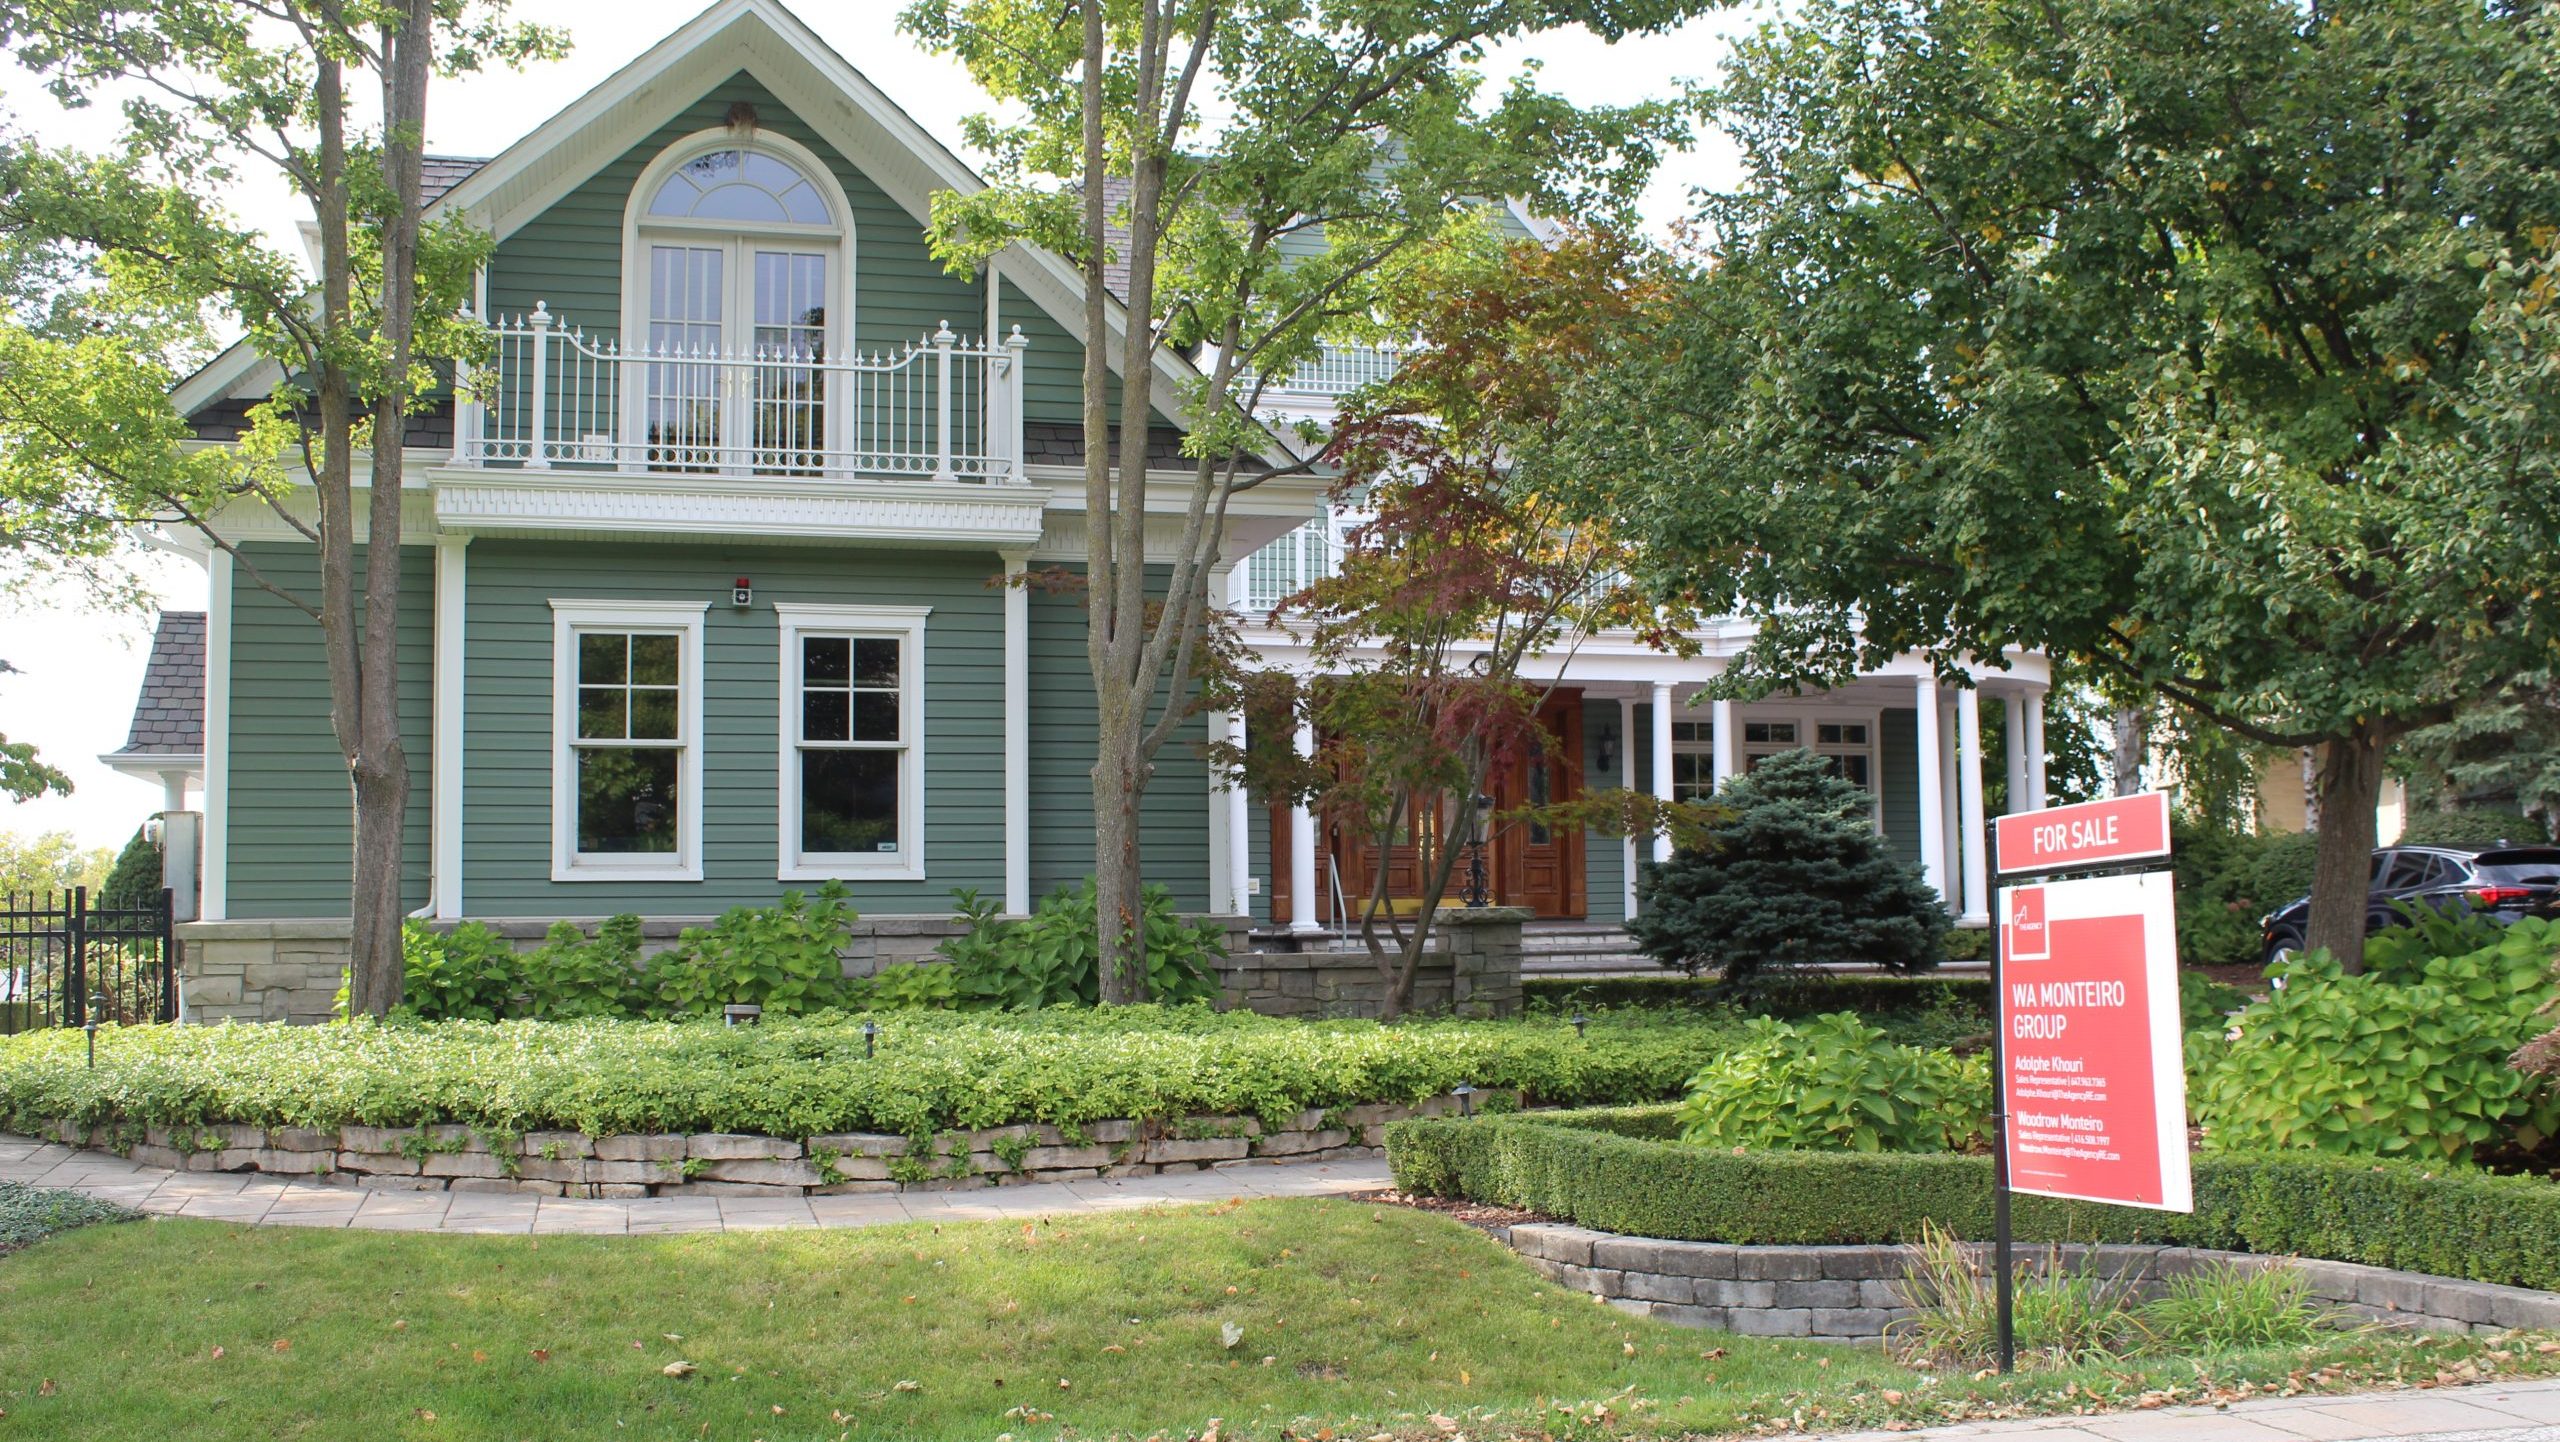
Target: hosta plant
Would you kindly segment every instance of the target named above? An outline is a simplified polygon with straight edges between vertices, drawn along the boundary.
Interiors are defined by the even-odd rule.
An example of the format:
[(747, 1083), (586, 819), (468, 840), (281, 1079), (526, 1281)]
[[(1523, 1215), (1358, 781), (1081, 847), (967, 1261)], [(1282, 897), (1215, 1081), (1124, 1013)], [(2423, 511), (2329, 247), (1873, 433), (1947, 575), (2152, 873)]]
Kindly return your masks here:
[(1920, 1152), (1971, 1149), (1987, 1133), (1991, 1094), (1988, 1057), (1899, 1044), (1852, 1013), (1836, 1011), (1795, 1026), (1764, 1017), (1748, 1022), (1743, 1042), (1696, 1074), (1680, 1109), (1683, 1139), (1696, 1144), (1748, 1148)]

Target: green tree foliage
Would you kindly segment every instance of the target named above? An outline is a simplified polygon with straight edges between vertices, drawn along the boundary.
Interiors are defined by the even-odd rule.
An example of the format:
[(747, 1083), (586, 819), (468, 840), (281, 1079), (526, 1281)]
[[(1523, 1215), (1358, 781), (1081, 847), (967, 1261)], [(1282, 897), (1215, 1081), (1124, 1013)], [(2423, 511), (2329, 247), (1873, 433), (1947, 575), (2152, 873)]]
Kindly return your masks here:
[(2549, 78), (2560, 14), (2447, 0), (2354, 0), (2308, 8), (2278, 0), (2072, 0), (2030, 9), (1983, 0), (1814, 0), (1745, 42), (1712, 102), (1743, 156), (1743, 181), (1705, 208), (1719, 252), (1685, 299), (1594, 390), (1595, 411), (1652, 423), (1583, 427), (1584, 445), (1659, 477), (1649, 516), (1667, 586), (1768, 615), (1739, 681), (1824, 680), (1905, 652), (1994, 657), (2019, 644), (2066, 656), (2259, 742), (2321, 750), (2323, 848), (2313, 938), (2354, 965), (2381, 749), (2493, 683), (2552, 657), (2559, 469), (2560, 91)]
[(100, 887), (104, 882), (115, 859), (107, 848), (82, 848), (68, 832), (53, 831), (30, 837), (0, 831), (0, 896), (19, 896), (66, 892), (74, 886)]
[[(404, 447), (370, 440), (398, 433), (438, 387), (433, 362), (471, 354), (485, 340), (456, 319), (489, 236), (458, 217), (425, 223), (421, 174), (429, 79), (556, 52), (554, 32), (505, 22), (505, 0), (286, 0), (251, 6), (217, 0), (0, 0), (0, 38), (64, 107), (118, 103), (123, 130), (103, 154), (49, 148), (11, 128), (0, 132), (0, 234), (13, 235), (10, 269), (51, 284), (0, 320), (0, 489), (14, 559), (93, 576), (136, 522), (186, 525), (319, 626), (330, 681), (330, 720), (351, 780), (354, 842), (351, 868), (352, 988), (359, 1008), (383, 1013), (400, 1000), (402, 831), (408, 776), (398, 712), (399, 566), (357, 567), (356, 455), (370, 454), (363, 544), (388, 555), (402, 536)], [(281, 375), (238, 446), (194, 448), (167, 391), (219, 328), (234, 331)], [(227, 202), (248, 167), (269, 169), (312, 207), (316, 276), (228, 213)], [(270, 513), (316, 547), (320, 585), (309, 597), (279, 588), (225, 537), (233, 506)], [(379, 124), (360, 116), (365, 80), (373, 80)]]
[(161, 845), (139, 827), (116, 857), (114, 864), (100, 885), (98, 899), (101, 905), (122, 908), (154, 906), (163, 887), (163, 855)]
[[(1083, 273), (1084, 412), (1088, 655), (1098, 706), (1094, 801), (1099, 908), (1121, 924), (1105, 928), (1104, 999), (1143, 1000), (1139, 803), (1157, 753), (1187, 718), (1229, 501), (1243, 489), (1313, 465), (1311, 435), (1285, 447), (1253, 419), (1263, 387), (1327, 339), (1377, 338), (1390, 299), (1428, 257), (1481, 236), (1487, 207), (1520, 196), (1550, 214), (1627, 218), (1663, 146), (1684, 132), (1680, 107), (1662, 102), (1580, 107), (1539, 86), (1534, 71), (1491, 91), (1479, 66), (1485, 47), (1577, 24), (1611, 39), (1658, 32), (1707, 7), (1711, 0), (1078, 0), (1061, 7), (1002, 0), (912, 0), (902, 21), (922, 42), (956, 57), (1004, 112), (971, 120), (968, 138), (991, 157), (989, 187), (934, 198), (935, 253), (964, 275), (1025, 240), (1072, 259)], [(1152, 501), (1144, 456), (1159, 402), (1186, 421), (1189, 478)], [(1146, 566), (1151, 517), (1181, 517), (1162, 600), (1151, 598)], [(1166, 395), (1156, 371), (1171, 350), (1200, 357), (1201, 372)]]
[(1928, 969), (1940, 961), (1949, 924), (1945, 907), (1915, 867), (1891, 857), (1870, 821), (1872, 798), (1864, 789), (1833, 774), (1827, 761), (1808, 751), (1775, 755), (1726, 785), (1716, 798), (1727, 814), (1708, 825), (1703, 845), (1681, 849), (1641, 880), (1639, 913), (1627, 926), (1640, 949), (1666, 966), (1693, 973), (1704, 967), (1732, 980), (1811, 963), (1868, 961), (1898, 972)]

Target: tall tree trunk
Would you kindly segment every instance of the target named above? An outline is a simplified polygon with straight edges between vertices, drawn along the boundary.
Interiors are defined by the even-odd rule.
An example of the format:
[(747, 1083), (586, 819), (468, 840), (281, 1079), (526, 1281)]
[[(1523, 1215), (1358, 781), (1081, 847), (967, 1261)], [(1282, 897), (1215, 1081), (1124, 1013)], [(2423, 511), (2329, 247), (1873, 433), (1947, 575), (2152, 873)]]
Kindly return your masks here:
[(356, 801), (351, 901), (351, 1007), (378, 1016), (397, 1005), (403, 995), (403, 833), (409, 794), (408, 764), (401, 738), (398, 657), (405, 422), (415, 327), (416, 263), (420, 227), (423, 126), (432, 47), (433, 0), (412, 0), (399, 32), (384, 32), (382, 75), (386, 123), (381, 166), (395, 205), (383, 228), (380, 339), (387, 361), (373, 406), (373, 437), (357, 741), (351, 760)]
[(2321, 828), (2321, 785), (2316, 748), (2301, 748), (2298, 756), (2304, 802), (2304, 830), (2315, 832)]
[(1148, 1000), (1144, 956), (1140, 802), (1149, 765), (1138, 756), (1144, 717), (1103, 698), (1102, 722), (1097, 729), (1097, 761), (1092, 773), (1096, 833), (1095, 856), (1096, 918), (1099, 929), (1099, 1000), (1105, 1004), (1135, 1004)]
[(2325, 743), (2319, 749), (2319, 800), (2321, 816), (2305, 947), (2330, 951), (2349, 975), (2362, 973), (2372, 854), (2377, 836), (2376, 807), (2381, 781), (2383, 736), (2362, 728), (2348, 736)]
[(2112, 778), (2114, 794), (2120, 796), (2135, 794), (2142, 789), (2142, 770), (2148, 743), (2148, 714), (2141, 706), (2120, 706), (2114, 713), (2112, 728), (2113, 736)]

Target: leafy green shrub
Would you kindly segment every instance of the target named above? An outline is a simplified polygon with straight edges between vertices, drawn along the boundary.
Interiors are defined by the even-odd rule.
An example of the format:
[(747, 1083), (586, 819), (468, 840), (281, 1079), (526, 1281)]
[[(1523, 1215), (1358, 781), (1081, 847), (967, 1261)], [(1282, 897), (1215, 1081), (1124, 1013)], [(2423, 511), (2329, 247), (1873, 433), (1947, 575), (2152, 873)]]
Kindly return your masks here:
[(1724, 813), (1708, 827), (1702, 846), (1684, 848), (1645, 875), (1642, 911), (1626, 925), (1639, 948), (1663, 965), (1690, 974), (1707, 969), (1732, 981), (1762, 970), (1828, 962), (1870, 962), (1894, 971), (1923, 971), (1941, 961), (1949, 922), (1945, 907), (1918, 869), (1893, 857), (1871, 823), (1872, 798), (1864, 789), (1833, 774), (1824, 759), (1809, 752), (1788, 752), (1767, 759), (1753, 770), (1726, 783), (1716, 798)]
[[(936, 948), (953, 964), (955, 1003), (962, 1007), (1022, 1011), (1098, 1003), (1100, 946), (1095, 884), (1088, 877), (1079, 888), (1063, 886), (1041, 901), (1029, 919), (1006, 920), (972, 889), (954, 893), (969, 930)], [(1177, 914), (1170, 891), (1153, 883), (1141, 891), (1149, 998), (1168, 1004), (1213, 1001), (1221, 992), (1213, 960), (1225, 956), (1224, 931), (1213, 922), (1188, 922)]]
[(2188, 965), (2216, 965), (2258, 961), (2262, 945), (2261, 917), (2309, 892), (2317, 835), (2290, 833), (2238, 833), (2179, 820), (2173, 826), (2172, 866), (2175, 875), (2180, 960)]
[(403, 927), (404, 1007), (421, 1017), (438, 1020), (497, 1021), (515, 1012), (523, 978), (519, 959), (511, 944), (479, 922), (466, 922), (446, 932), (433, 930), (413, 919)]
[(604, 921), (592, 939), (567, 919), (553, 923), (540, 947), (517, 958), (526, 1004), (524, 1014), (544, 1020), (646, 1015), (655, 1003), (641, 975), (642, 925), (637, 915), (619, 914)]
[[(2498, 947), (2508, 939), (2508, 928), (2490, 913), (2468, 908), (2448, 910), (2404, 900), (2391, 904), (2400, 922), (2368, 936), (2365, 959), (2367, 972), (2395, 980), (2407, 980), (2430, 959), (2461, 956)], [(2547, 953), (2551, 948), (2547, 938), (2547, 923), (2539, 918), (2522, 918), (2517, 935), (2532, 938)]]
[(2136, 1315), (2148, 1351), (2191, 1351), (2294, 1346), (2308, 1343), (2336, 1320), (2334, 1311), (2312, 1299), (2308, 1279), (2290, 1267), (2238, 1265), (2212, 1261), (2198, 1271), (2169, 1279), (2162, 1295), (2141, 1306)]
[(2398, 844), (2486, 849), (2503, 845), (2539, 845), (2551, 840), (2550, 830), (2540, 821), (2516, 811), (2484, 808), (2413, 812), (2407, 819)]
[(885, 966), (872, 976), (857, 982), (851, 1004), (874, 1010), (905, 1010), (953, 1007), (958, 997), (955, 966), (909, 962)]
[(2498, 946), (2465, 956), (2426, 958), (2400, 980), (2374, 974), (2348, 977), (2322, 953), (2275, 969), (2272, 994), (2238, 1016), (2228, 1048), (2194, 1086), (2194, 1112), (2206, 1124), (2209, 1147), (2245, 1149), (2302, 1147), (2348, 1155), (2418, 1157), (2441, 1163), (2468, 1161), (2477, 1148), (2513, 1140), (2529, 1150), (2560, 1129), (2560, 1099), (2546, 1083), (2510, 1067), (2507, 1059), (2538, 1029), (2530, 1019), (2552, 996), (2548, 940), (2527, 931)]
[(1850, 1012), (1823, 1015), (1799, 1026), (1767, 1018), (1752, 1019), (1743, 1042), (1693, 1077), (1681, 1111), (1683, 1139), (1695, 1144), (1747, 1148), (1920, 1152), (1969, 1149), (1979, 1143), (1989, 1127), (1990, 1079), (1987, 1054), (1960, 1058), (1947, 1051), (1897, 1044)]
[(768, 1015), (795, 1015), (836, 1007), (850, 992), (841, 959), (858, 916), (841, 881), (828, 880), (813, 900), (797, 889), (786, 891), (776, 905), (763, 908), (733, 907), (712, 927), (684, 929), (674, 947), (652, 959), (643, 982), (667, 1011), (718, 1014), (728, 1004), (759, 1004)]
[(75, 1191), (34, 1187), (18, 1182), (0, 1181), (0, 1255), (30, 1246), (48, 1236), (82, 1226), (136, 1220), (143, 1213)]
[(119, 854), (96, 899), (98, 906), (117, 909), (154, 908), (164, 887), (162, 848), (139, 827)]
[(136, 1026), (102, 1032), (96, 1069), (83, 1067), (79, 1032), (0, 1037), (0, 1130), (29, 1130), (48, 1123), (173, 1125), (225, 1121), (266, 1126), (408, 1125), (441, 1121), (503, 1131), (746, 1132), (791, 1137), (858, 1130), (926, 1136), (946, 1128), (1243, 1114), (1274, 1121), (1369, 1102), (1415, 1102), (1465, 1083), (1543, 1105), (1662, 1100), (1736, 1039), (1735, 1027), (1643, 1017), (1596, 1020), (1582, 1037), (1559, 1021), (1298, 1021), (1196, 1007), (1141, 1006), (1009, 1013), (880, 1012), (877, 1057), (867, 1056), (861, 1015), (767, 1016), (760, 1027), (725, 1027), (716, 1020), (377, 1024), (363, 1019), (331, 1027)]
[[(1769, 1244), (1880, 1244), (1913, 1241), (1926, 1221), (1976, 1241), (1992, 1235), (1991, 1158), (1943, 1153), (1731, 1152), (1662, 1139), (1677, 1115), (1672, 1107), (1393, 1123), (1385, 1130), (1388, 1155), (1399, 1189), (1525, 1209), (1601, 1230), (1659, 1238)], [(2016, 1235), (2028, 1241), (2142, 1242), (2331, 1259), (2509, 1285), (2560, 1290), (2560, 1185), (2540, 1178), (2500, 1176), (2307, 1153), (2208, 1152), (2194, 1158), (2195, 1212), (2178, 1214), (2021, 1195), (2013, 1199)]]

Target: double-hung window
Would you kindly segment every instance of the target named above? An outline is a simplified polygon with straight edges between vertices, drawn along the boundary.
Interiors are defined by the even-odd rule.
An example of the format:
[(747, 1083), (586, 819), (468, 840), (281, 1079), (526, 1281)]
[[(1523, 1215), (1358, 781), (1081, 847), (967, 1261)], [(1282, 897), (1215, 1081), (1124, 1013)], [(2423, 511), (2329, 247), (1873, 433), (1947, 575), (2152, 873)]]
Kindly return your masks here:
[(1677, 802), (1694, 802), (1708, 800), (1714, 792), (1713, 754), (1713, 723), (1705, 721), (1673, 721), (1672, 726), (1672, 796)]
[(779, 808), (782, 880), (923, 878), (923, 640), (928, 608), (778, 603), (781, 680)]
[(701, 879), (701, 755), (703, 602), (555, 600), (553, 842), (555, 881)]

